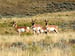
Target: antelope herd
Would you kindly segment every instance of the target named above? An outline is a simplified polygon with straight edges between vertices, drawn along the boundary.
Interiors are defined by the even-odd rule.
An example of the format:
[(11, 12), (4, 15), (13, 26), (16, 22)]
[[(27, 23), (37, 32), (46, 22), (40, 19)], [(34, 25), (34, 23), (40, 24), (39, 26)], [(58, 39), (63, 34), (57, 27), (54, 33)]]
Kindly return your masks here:
[(32, 26), (30, 27), (26, 26), (22, 27), (18, 26), (16, 22), (14, 20), (13, 25), (13, 26), (19, 34), (20, 36), (22, 32), (30, 32), (31, 29), (35, 35), (35, 32), (37, 34), (46, 33), (47, 34), (49, 32), (53, 32), (53, 31), (57, 33), (58, 33), (58, 26), (56, 25), (48, 25), (48, 20), (45, 20), (45, 26), (43, 26), (39, 24), (35, 24), (35, 20), (32, 20), (31, 24), (32, 22)]

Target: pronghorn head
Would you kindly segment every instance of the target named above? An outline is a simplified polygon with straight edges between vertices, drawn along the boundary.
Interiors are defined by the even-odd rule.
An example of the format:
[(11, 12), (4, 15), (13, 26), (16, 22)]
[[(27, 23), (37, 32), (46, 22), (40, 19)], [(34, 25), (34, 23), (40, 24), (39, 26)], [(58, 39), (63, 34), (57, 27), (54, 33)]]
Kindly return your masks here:
[(33, 26), (35, 24), (35, 20), (32, 19), (32, 22), (31, 22)]
[(15, 21), (14, 20), (13, 23), (13, 27), (15, 27), (16, 29), (17, 25)]
[(45, 25), (49, 24), (48, 23), (48, 20), (45, 19)]

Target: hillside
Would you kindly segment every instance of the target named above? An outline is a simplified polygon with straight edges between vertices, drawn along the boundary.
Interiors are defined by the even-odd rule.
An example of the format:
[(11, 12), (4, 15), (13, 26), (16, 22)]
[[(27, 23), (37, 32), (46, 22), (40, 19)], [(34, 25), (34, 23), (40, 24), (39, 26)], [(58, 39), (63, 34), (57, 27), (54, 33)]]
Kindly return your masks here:
[(61, 0), (0, 0), (0, 15), (3, 16), (9, 16), (7, 15), (11, 16), (20, 15), (24, 16), (22, 15), (26, 16), (30, 16), (38, 14), (48, 13), (62, 11), (68, 11), (66, 10), (70, 11), (75, 10), (75, 2), (72, 1), (75, 1), (75, 0), (72, 0), (68, 1), (68, 0), (64, 2), (64, 0), (63, 1)]
[[(57, 1), (53, 0), (0, 0), (0, 55), (3, 56), (75, 56), (75, 2), (74, 2), (75, 0), (69, 0), (71, 1), (65, 0), (65, 2), (61, 0), (55, 0)], [(49, 33), (49, 31), (47, 34), (43, 33), (37, 35), (36, 33), (35, 35), (32, 29), (33, 28), (31, 22), (32, 24), (32, 18), (35, 22), (35, 24), (39, 24), (43, 26), (44, 27), (46, 27), (45, 23), (45, 19), (48, 20), (48, 25), (57, 25), (58, 27), (58, 33), (52, 32)], [(19, 26), (20, 28), (21, 26), (25, 28), (26, 29), (27, 27), (26, 26), (30, 27), (30, 32), (23, 32), (20, 37), (18, 33), (16, 30)], [(13, 21), (15, 21), (17, 23), (18, 27), (14, 28), (16, 27), (13, 27)], [(6, 16), (8, 17), (3, 17)], [(12, 16), (14, 17), (9, 17)], [(16, 16), (18, 17), (15, 17)], [(21, 16), (23, 17), (20, 17)], [(25, 17), (26, 16), (28, 17)]]

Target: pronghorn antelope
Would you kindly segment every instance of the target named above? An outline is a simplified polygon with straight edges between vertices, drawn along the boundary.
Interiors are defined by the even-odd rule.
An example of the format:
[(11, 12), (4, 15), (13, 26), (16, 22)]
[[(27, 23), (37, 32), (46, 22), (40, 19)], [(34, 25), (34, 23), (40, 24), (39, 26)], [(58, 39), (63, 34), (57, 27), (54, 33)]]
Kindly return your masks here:
[(56, 25), (48, 25), (48, 20), (45, 20), (46, 30), (49, 32), (53, 31), (57, 33), (58, 33), (58, 26)]
[(14, 26), (16, 30), (19, 34), (20, 36), (22, 32), (29, 32), (30, 30), (30, 28), (25, 26), (23, 27), (18, 26), (15, 21), (14, 23), (13, 21), (13, 28)]
[(41, 33), (42, 26), (39, 24), (35, 24), (35, 20), (32, 20), (32, 30), (34, 31), (34, 35), (36, 32), (37, 34)]

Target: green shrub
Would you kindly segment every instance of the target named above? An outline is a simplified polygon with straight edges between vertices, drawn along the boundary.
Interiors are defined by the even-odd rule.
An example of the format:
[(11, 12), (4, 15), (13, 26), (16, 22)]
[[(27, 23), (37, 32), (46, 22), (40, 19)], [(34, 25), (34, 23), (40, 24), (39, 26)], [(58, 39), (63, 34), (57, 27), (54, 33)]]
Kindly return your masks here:
[(5, 31), (5, 34), (9, 34), (9, 32), (7, 31)]
[(75, 44), (71, 47), (75, 48)]
[(45, 41), (44, 39), (44, 43), (48, 44), (52, 43), (52, 39), (51, 36), (46, 36)]
[(29, 36), (34, 34), (30, 33), (32, 32), (26, 32), (22, 33), (22, 36), (25, 35)]
[(0, 23), (0, 26), (3, 27), (8, 27), (7, 24), (8, 23)]
[(37, 52), (37, 53), (42, 51), (43, 49), (39, 46), (35, 45), (31, 45), (31, 47), (29, 47), (29, 51), (30, 50), (33, 52)]
[(25, 22), (27, 23), (18, 23), (18, 26), (26, 26), (30, 27), (32, 24), (29, 22)]

